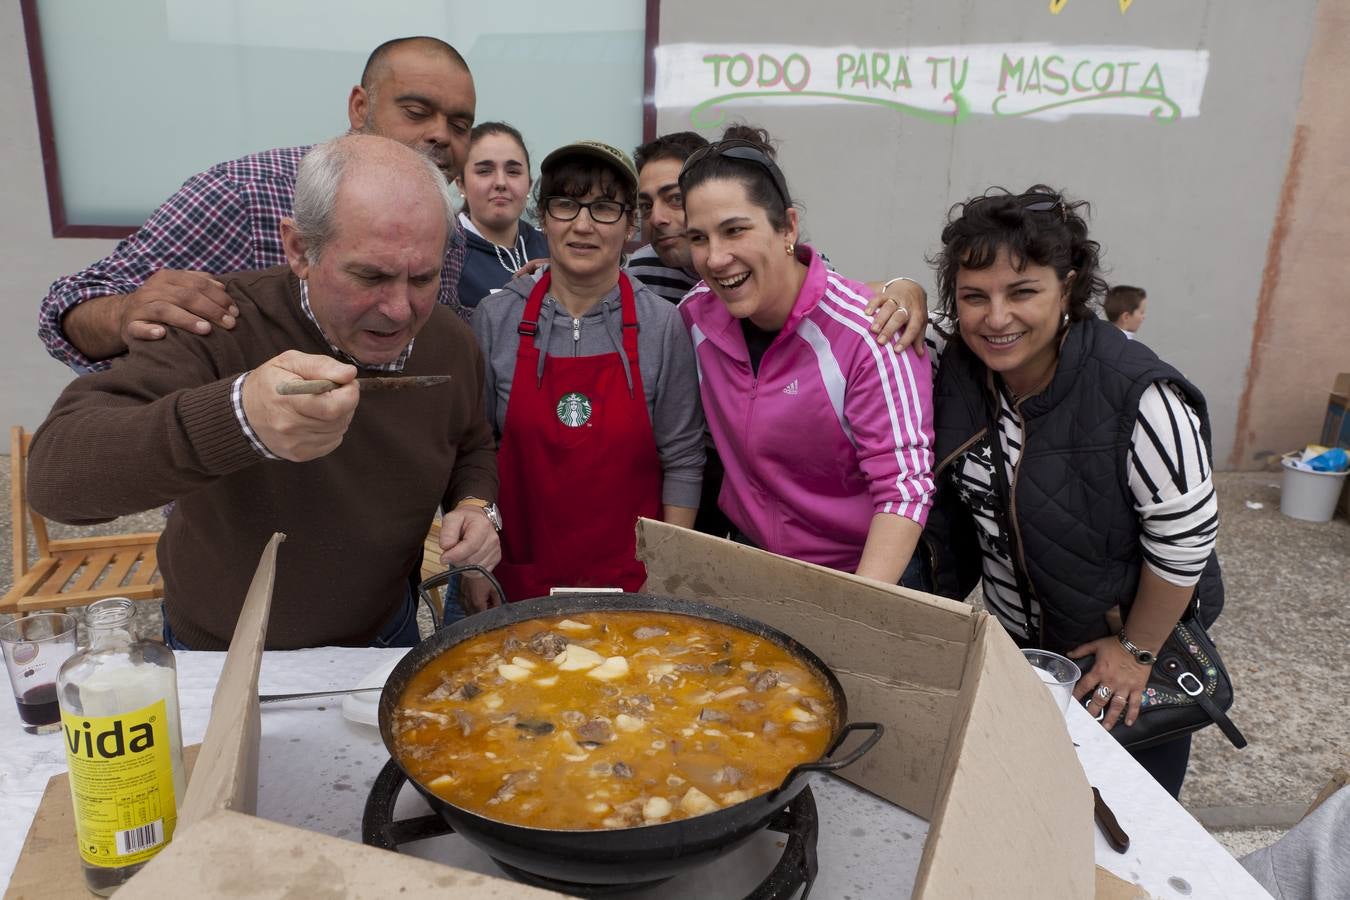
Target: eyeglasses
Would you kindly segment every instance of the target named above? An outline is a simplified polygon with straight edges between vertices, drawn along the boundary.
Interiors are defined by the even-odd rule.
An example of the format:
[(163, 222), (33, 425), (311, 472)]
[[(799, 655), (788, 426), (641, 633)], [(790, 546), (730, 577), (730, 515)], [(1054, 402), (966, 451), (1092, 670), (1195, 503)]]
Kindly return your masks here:
[(755, 163), (768, 173), (786, 209), (792, 206), (784, 176), (775, 162), (756, 145), (748, 141), (733, 139), (712, 143), (699, 149), (689, 156), (682, 167), (680, 175), (681, 183), (687, 173), (703, 160), (715, 157), (725, 157)]
[(544, 203), (547, 215), (560, 221), (570, 221), (576, 219), (583, 209), (587, 210), (592, 220), (599, 224), (611, 224), (619, 221), (631, 207), (616, 200), (602, 199), (584, 202), (566, 196), (549, 196)]

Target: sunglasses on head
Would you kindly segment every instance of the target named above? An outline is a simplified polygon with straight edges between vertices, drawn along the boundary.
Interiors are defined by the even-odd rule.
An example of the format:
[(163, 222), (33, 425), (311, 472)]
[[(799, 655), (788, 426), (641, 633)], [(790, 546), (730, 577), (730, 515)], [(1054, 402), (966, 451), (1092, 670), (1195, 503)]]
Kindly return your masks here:
[(1038, 192), (1032, 192), (1019, 195), (1010, 195), (1004, 194), (986, 195), (973, 198), (966, 203), (967, 208), (989, 200), (1012, 197), (1021, 210), (1029, 212), (1051, 212), (1058, 210), (1062, 222), (1067, 220), (1067, 208), (1061, 198), (1055, 195)]
[(712, 143), (696, 151), (687, 158), (680, 171), (680, 180), (698, 164), (705, 160), (718, 157), (723, 157), (755, 163), (768, 174), (786, 209), (792, 206), (784, 176), (775, 161), (749, 140), (732, 139)]

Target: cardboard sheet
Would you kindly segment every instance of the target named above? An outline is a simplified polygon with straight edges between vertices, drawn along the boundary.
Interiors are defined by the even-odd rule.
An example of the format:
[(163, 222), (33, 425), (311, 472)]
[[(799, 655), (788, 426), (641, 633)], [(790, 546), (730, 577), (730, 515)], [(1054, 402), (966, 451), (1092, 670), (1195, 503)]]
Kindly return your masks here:
[(967, 662), (966, 679), (942, 774), (942, 793), (916, 881), (915, 897), (1019, 897), (1026, 896), (1085, 897), (1094, 895), (1094, 822), (1091, 790), (1071, 744), (1063, 714), (1002, 628), (986, 615), (980, 622)]
[(1060, 711), (1010, 639), (991, 617), (966, 605), (775, 556), (755, 549), (644, 519), (638, 525), (638, 555), (648, 567), (647, 591), (701, 600), (734, 609), (788, 633), (822, 657), (838, 675), (847, 695), (851, 720), (876, 720), (887, 726), (886, 736), (863, 760), (837, 774), (932, 822), (913, 896), (927, 898), (1024, 896), (1093, 897), (1096, 889), (1092, 797)]
[[(182, 896), (260, 900), (289, 900), (300, 897), (331, 898), (451, 897), (462, 900), (531, 900), (564, 895), (358, 844), (222, 809), (214, 812), (175, 840), (117, 893), (118, 900), (160, 900)], [(184, 884), (191, 884), (190, 894), (184, 894)]]
[(258, 747), (261, 731), (258, 697), (258, 680), (274, 583), (278, 547), (286, 539), (283, 533), (275, 533), (264, 549), (239, 617), (219, 683), (206, 736), (203, 741), (202, 764), (180, 807), (177, 828), (189, 827), (219, 808), (234, 809), (252, 814), (256, 810)]
[(1096, 900), (1149, 900), (1150, 894), (1143, 888), (1120, 878), (1104, 868), (1097, 867), (1095, 871), (1096, 879)]
[(638, 555), (648, 568), (647, 592), (703, 601), (730, 608), (786, 632), (817, 654), (834, 670), (846, 692), (852, 721), (882, 721), (888, 732), (873, 751), (839, 775), (923, 817), (931, 818), (952, 717), (955, 711), (976, 615), (968, 606), (886, 585), (645, 519), (638, 524)]

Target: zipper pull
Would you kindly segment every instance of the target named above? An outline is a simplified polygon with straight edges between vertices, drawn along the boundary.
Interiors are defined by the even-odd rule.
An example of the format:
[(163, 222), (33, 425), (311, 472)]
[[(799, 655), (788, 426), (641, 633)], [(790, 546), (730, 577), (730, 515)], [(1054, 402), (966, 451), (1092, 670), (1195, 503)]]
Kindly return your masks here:
[(580, 338), (581, 320), (577, 318), (572, 318), (572, 328), (574, 343), (579, 343)]

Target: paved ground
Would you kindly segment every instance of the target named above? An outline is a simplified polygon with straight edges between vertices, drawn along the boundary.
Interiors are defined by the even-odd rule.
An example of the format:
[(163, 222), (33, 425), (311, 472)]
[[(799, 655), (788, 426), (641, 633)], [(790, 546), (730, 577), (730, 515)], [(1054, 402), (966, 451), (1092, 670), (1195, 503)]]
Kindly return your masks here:
[[(1252, 743), (1238, 752), (1213, 727), (1198, 734), (1181, 802), (1237, 856), (1271, 842), (1295, 822), (1331, 774), (1350, 758), (1350, 721), (1343, 713), (1350, 654), (1350, 522), (1340, 519), (1321, 526), (1288, 519), (1279, 514), (1279, 473), (1222, 473), (1217, 477), (1221, 513), (1220, 550), (1227, 591), (1227, 607), (1212, 633), (1236, 682), (1238, 696), (1231, 714)], [(152, 530), (163, 524), (156, 510), (101, 527), (105, 531)], [(138, 619), (144, 634), (159, 634), (158, 604), (142, 604)], [(0, 498), (9, 496), (8, 457), (0, 457)], [(7, 553), (0, 560), (0, 587), (12, 584), (11, 561)], [(10, 546), (10, 522), (0, 522), (0, 546)], [(68, 530), (55, 525), (55, 535)]]

